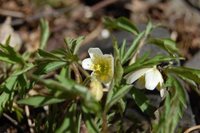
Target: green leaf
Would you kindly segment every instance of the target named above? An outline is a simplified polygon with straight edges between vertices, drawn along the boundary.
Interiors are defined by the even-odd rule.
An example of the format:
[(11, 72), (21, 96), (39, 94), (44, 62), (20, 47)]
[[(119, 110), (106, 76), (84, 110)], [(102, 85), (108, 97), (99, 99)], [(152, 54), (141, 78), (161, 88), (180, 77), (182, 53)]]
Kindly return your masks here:
[(50, 62), (42, 62), (38, 63), (37, 68), (35, 72), (35, 74), (43, 74), (53, 71), (62, 67), (66, 65), (66, 62), (58, 61), (54, 61)]
[(145, 32), (145, 36), (148, 36), (153, 29), (153, 25), (152, 25), (151, 21), (149, 21), (146, 28)]
[(123, 40), (123, 42), (120, 49), (119, 48), (120, 52), (120, 59), (123, 59), (126, 52), (126, 40)]
[(3, 90), (3, 91), (0, 96), (0, 114), (2, 114), (5, 107), (6, 107), (6, 103), (10, 102), (13, 98), (13, 91), (14, 91), (17, 79), (17, 78), (16, 76), (12, 76), (10, 77), (4, 81), (4, 82), (1, 89)]
[(43, 19), (41, 19), (40, 24), (41, 35), (40, 42), (40, 49), (44, 49), (47, 43), (48, 39), (50, 35), (48, 21), (47, 21)]
[(16, 76), (17, 76), (27, 72), (33, 68), (35, 67), (31, 62), (30, 64), (26, 64), (26, 66), (21, 70), (17, 70), (11, 75)]
[(152, 38), (148, 40), (148, 41), (149, 44), (153, 44), (158, 46), (168, 52), (170, 55), (175, 56), (177, 54), (179, 54), (180, 56), (179, 50), (176, 46), (176, 42), (171, 39), (165, 38), (167, 39), (162, 39)]
[(17, 80), (17, 86), (16, 87), (19, 94), (18, 93), (19, 97), (24, 96), (29, 88), (31, 88), (31, 86), (30, 82), (27, 78), (25, 74), (20, 74), (22, 75), (18, 75)]
[(80, 118), (81, 118), (79, 114), (79, 117), (77, 115), (77, 107), (76, 103), (73, 103), (68, 110), (65, 115), (65, 117), (61, 125), (58, 125), (60, 126), (56, 129), (55, 133), (77, 133), (80, 127), (80, 124), (79, 123), (81, 119)]
[(178, 59), (182, 59), (183, 58), (171, 57), (163, 55), (158, 55), (154, 57), (150, 58), (147, 58), (147, 56), (148, 54), (144, 56), (143, 57), (138, 59), (136, 62), (129, 66), (124, 69), (124, 73), (126, 73), (126, 74), (133, 71), (143, 68), (147, 67), (151, 67), (159, 64), (169, 62), (169, 63), (173, 61)]
[(25, 63), (25, 62), (20, 54), (15, 51), (14, 48), (9, 45), (10, 41), (10, 35), (9, 38), (7, 40), (5, 45), (1, 44), (0, 45), (0, 61), (2, 61), (13, 64), (17, 64), (16, 63), (24, 65)]
[(0, 116), (1, 116), (3, 112), (6, 105), (6, 103), (8, 103), (9, 102), (11, 93), (6, 92), (2, 92), (4, 93), (1, 93), (0, 98)]
[(97, 122), (96, 124), (94, 120), (91, 115), (90, 113), (89, 115), (89, 110), (83, 106), (82, 105), (82, 109), (84, 113), (83, 114), (83, 119), (85, 122), (88, 133), (100, 133), (100, 129), (98, 129), (97, 124)]
[(139, 32), (139, 30), (137, 28), (131, 21), (124, 17), (121, 17), (117, 19), (112, 19), (108, 17), (105, 17), (104, 20), (105, 25), (110, 28), (115, 29), (119, 29), (124, 30), (133, 34), (137, 35)]
[(136, 36), (135, 41), (134, 39), (130, 47), (126, 53), (125, 54), (123, 59), (122, 60), (122, 64), (125, 64), (128, 60), (132, 58), (135, 53), (136, 53), (138, 49), (137, 49), (140, 43), (140, 42), (144, 36), (145, 34), (144, 30), (143, 32), (140, 33)]
[(65, 79), (62, 77), (58, 77), (58, 78), (60, 82), (53, 80), (48, 79), (50, 80), (43, 79), (33, 75), (30, 75), (32, 79), (33, 79), (41, 83), (47, 87), (51, 90), (57, 92), (62, 92), (56, 97), (60, 97), (68, 99), (75, 98), (78, 96), (83, 99), (82, 100), (83, 104), (92, 111), (96, 112), (100, 110), (100, 106), (99, 104), (93, 97), (87, 88), (81, 85), (76, 83), (76, 82), (71, 79), (65, 78)]
[(62, 60), (62, 58), (52, 52), (48, 52), (41, 49), (38, 49), (38, 51), (39, 55), (45, 58), (50, 59), (58, 60)]
[(78, 118), (77, 127), (77, 133), (81, 133), (81, 129), (82, 121), (82, 114), (79, 114)]
[(29, 106), (39, 107), (52, 104), (59, 103), (64, 101), (64, 99), (61, 99), (48, 96), (33, 96), (31, 97), (19, 100), (17, 103), (20, 104), (31, 105)]
[[(122, 87), (118, 87), (114, 93), (113, 91), (113, 95), (111, 99), (107, 99), (106, 103), (106, 107), (105, 108), (106, 112), (115, 104), (122, 98), (127, 94), (132, 87), (132, 85), (126, 85)], [(111, 89), (110, 91), (112, 91)], [(114, 91), (114, 88), (113, 89)]]
[(124, 100), (122, 99), (120, 99), (117, 105), (118, 105), (121, 116), (124, 112), (126, 107), (126, 104)]
[(113, 40), (114, 55), (114, 67), (115, 65), (114, 73), (114, 79), (115, 85), (119, 85), (121, 81), (123, 74), (123, 69), (120, 59), (120, 55), (117, 42), (116, 40)]
[(135, 88), (134, 88), (130, 91), (133, 98), (135, 102), (141, 110), (141, 111), (150, 115), (152, 115), (156, 108), (151, 105), (149, 99), (145, 96), (146, 95), (142, 93), (142, 91)]
[(79, 49), (81, 44), (85, 38), (84, 36), (81, 36), (75, 39), (67, 38), (65, 40), (66, 45), (69, 47), (73, 54), (77, 54), (77, 53)]
[(191, 68), (183, 67), (168, 67), (170, 68), (166, 69), (167, 72), (171, 72), (183, 77), (191, 80), (199, 84), (200, 84), (200, 70)]
[(200, 84), (200, 70), (191, 68), (183, 67), (168, 67), (170, 68), (166, 69), (166, 72), (170, 73), (174, 73), (175, 74), (188, 83), (192, 85), (191, 89), (192, 87), (200, 96), (200, 90), (198, 89), (198, 85), (196, 84)]
[(183, 114), (186, 107), (186, 95), (184, 89), (181, 84), (177, 78), (169, 74), (168, 75), (167, 80), (165, 86), (168, 87), (171, 95), (168, 94), (167, 96), (164, 104), (164, 108), (160, 110), (161, 116), (158, 120), (158, 121), (154, 123), (153, 128), (153, 132), (166, 133), (171, 133), (175, 132), (175, 130), (179, 121)]

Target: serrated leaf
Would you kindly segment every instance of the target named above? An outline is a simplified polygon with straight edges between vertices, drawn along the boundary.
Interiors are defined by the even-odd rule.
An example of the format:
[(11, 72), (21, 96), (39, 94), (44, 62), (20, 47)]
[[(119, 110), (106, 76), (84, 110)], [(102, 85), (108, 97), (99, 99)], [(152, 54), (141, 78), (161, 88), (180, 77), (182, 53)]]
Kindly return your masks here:
[(161, 63), (168, 62), (170, 62), (178, 59), (182, 59), (183, 58), (171, 57), (163, 55), (158, 55), (156, 56), (151, 58), (147, 58), (147, 56), (143, 56), (143, 57), (138, 59), (135, 63), (129, 66), (124, 69), (124, 73), (126, 73), (126, 74), (130, 72), (135, 71), (135, 70), (147, 67), (151, 67), (157, 65)]
[(144, 36), (145, 34), (144, 30), (143, 32), (139, 33), (133, 41), (131, 45), (130, 46), (130, 47), (126, 53), (125, 54), (121, 62), (123, 63), (121, 64), (125, 64), (128, 60), (132, 58), (135, 53), (136, 53), (138, 49), (137, 49), (140, 43), (140, 42)]
[(0, 44), (0, 60), (5, 62), (15, 64), (15, 63), (22, 64), (23, 64), (24, 66), (25, 62), (20, 54), (15, 51), (14, 48), (9, 45), (10, 39), (10, 35), (9, 38), (7, 40), (5, 45)]
[(162, 39), (152, 38), (148, 40), (149, 45), (150, 44), (153, 44), (158, 46), (168, 52), (169, 54), (175, 56), (173, 55), (180, 54), (179, 51), (179, 50), (176, 46), (176, 42), (171, 39), (165, 38), (167, 39)]
[(116, 40), (113, 40), (114, 55), (114, 67), (115, 65), (114, 73), (114, 79), (115, 85), (119, 85), (121, 81), (123, 74), (123, 69), (120, 59), (120, 55), (117, 42)]
[(29, 106), (39, 107), (52, 104), (59, 103), (64, 101), (64, 99), (61, 99), (48, 96), (33, 96), (31, 97), (19, 100), (17, 103), (20, 104), (31, 105)]
[(183, 77), (191, 80), (199, 84), (200, 84), (200, 70), (191, 68), (183, 67), (170, 67), (165, 71), (171, 72)]
[(48, 21), (47, 21), (43, 19), (41, 19), (40, 22), (40, 29), (41, 33), (40, 44), (40, 49), (44, 49), (47, 43), (48, 39), (50, 35)]
[(198, 84), (200, 84), (200, 70), (191, 68), (183, 67), (168, 67), (170, 68), (166, 69), (166, 72), (170, 73), (174, 73), (175, 74), (185, 81), (191, 85), (193, 86), (191, 88), (195, 90), (193, 91), (196, 91), (200, 96), (200, 90), (198, 88)]
[(106, 17), (105, 19), (104, 17), (104, 22), (107, 27), (114, 29), (119, 29), (124, 30), (133, 34), (137, 35), (139, 32), (139, 31), (135, 25), (131, 21), (124, 17), (121, 17), (117, 19), (112, 19), (108, 17)]
[(84, 36), (80, 36), (80, 37), (74, 39), (68, 38), (65, 39), (65, 42), (66, 44), (70, 49), (73, 54), (77, 54), (78, 50), (79, 50), (80, 46), (83, 41), (85, 37)]
[(173, 76), (169, 74), (167, 75), (168, 77), (165, 86), (168, 87), (171, 95), (168, 94), (165, 101), (163, 110), (161, 110), (161, 117), (158, 122), (154, 124), (153, 131), (154, 132), (164, 133), (175, 132), (175, 130), (179, 121), (183, 114), (184, 110), (186, 107), (186, 95), (184, 89), (178, 79)]

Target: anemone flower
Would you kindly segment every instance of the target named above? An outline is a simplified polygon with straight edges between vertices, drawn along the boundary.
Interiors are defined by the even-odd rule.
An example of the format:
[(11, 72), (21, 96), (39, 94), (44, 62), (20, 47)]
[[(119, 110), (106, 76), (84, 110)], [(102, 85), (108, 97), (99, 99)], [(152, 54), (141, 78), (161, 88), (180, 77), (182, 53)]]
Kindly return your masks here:
[(158, 70), (155, 65), (155, 67), (151, 68), (144, 68), (131, 73), (125, 76), (126, 80), (127, 78), (127, 83), (130, 84), (134, 83), (137, 79), (136, 86), (139, 88), (145, 88), (149, 90), (154, 90), (156, 88), (161, 91), (160, 92), (161, 97), (163, 97), (165, 95), (166, 91), (162, 86), (164, 81), (162, 75), (159, 70)]
[(114, 60), (112, 55), (108, 54), (103, 54), (101, 50), (98, 48), (90, 48), (88, 51), (90, 58), (87, 58), (82, 61), (82, 66), (84, 69), (94, 71), (91, 74), (91, 76), (95, 78), (100, 82), (106, 84), (110, 83), (113, 77), (114, 71)]

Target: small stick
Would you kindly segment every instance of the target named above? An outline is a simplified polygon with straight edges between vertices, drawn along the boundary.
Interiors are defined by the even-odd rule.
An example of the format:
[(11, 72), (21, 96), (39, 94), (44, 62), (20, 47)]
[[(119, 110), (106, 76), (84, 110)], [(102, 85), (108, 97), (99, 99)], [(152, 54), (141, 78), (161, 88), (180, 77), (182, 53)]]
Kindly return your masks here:
[(29, 108), (26, 104), (25, 108), (25, 112), (27, 117), (27, 121), (30, 128), (30, 133), (34, 133), (33, 124), (30, 118), (30, 113)]
[(109, 5), (115, 2), (117, 2), (117, 0), (104, 0), (100, 2), (91, 7), (91, 11), (94, 12)]
[(19, 18), (24, 18), (25, 16), (22, 12), (12, 11), (10, 10), (0, 9), (0, 14), (5, 16), (9, 16)]
[(197, 125), (189, 128), (185, 131), (183, 132), (185, 133), (189, 133), (196, 130), (200, 130), (200, 125)]
[(10, 117), (10, 116), (5, 113), (3, 113), (3, 116), (8, 119), (8, 120), (16, 126), (18, 126), (18, 122), (14, 119)]

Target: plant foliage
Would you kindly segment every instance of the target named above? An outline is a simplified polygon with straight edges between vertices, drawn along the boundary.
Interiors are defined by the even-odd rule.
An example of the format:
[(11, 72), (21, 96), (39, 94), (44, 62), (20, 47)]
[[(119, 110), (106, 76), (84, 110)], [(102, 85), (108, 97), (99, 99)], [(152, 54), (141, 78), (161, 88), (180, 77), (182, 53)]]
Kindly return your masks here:
[[(82, 132), (86, 131), (90, 133), (107, 132), (127, 132), (131, 131), (132, 127), (125, 127), (126, 122), (125, 118), (130, 119), (133, 123), (134, 131), (139, 128), (140, 122), (132, 118), (127, 118), (127, 110), (135, 108), (148, 117), (153, 123), (151, 131), (162, 133), (171, 133), (175, 132), (178, 123), (183, 114), (187, 102), (186, 98), (187, 94), (182, 81), (192, 84), (196, 91), (199, 93), (197, 88), (200, 83), (200, 70), (173, 65), (182, 59), (174, 41), (169, 39), (152, 38), (151, 31), (155, 28), (150, 21), (145, 30), (139, 31), (133, 22), (125, 18), (114, 19), (106, 18), (105, 25), (111, 29), (117, 29), (126, 31), (133, 35), (135, 39), (134, 38), (129, 47), (125, 39), (121, 45), (113, 38), (114, 64), (114, 75), (112, 80), (109, 85), (103, 85), (105, 92), (101, 101), (97, 101), (90, 91), (90, 84), (92, 77), (89, 72), (83, 69), (78, 55), (78, 51), (85, 37), (80, 37), (73, 39), (65, 38), (65, 48), (46, 52), (45, 47), (50, 34), (47, 21), (41, 20), (41, 34), (40, 47), (36, 53), (29, 53), (26, 52), (21, 54), (9, 45), (10, 37), (7, 40), (6, 44), (0, 44), (0, 55), (2, 74), (1, 73), (0, 96), (0, 112), (1, 116), (7, 112), (15, 112), (19, 123), (28, 117), (22, 110), (26, 107), (33, 110), (41, 108), (41, 112), (34, 114), (34, 117), (30, 118), (35, 125), (34, 130), (37, 132), (54, 132), (58, 133), (65, 132)], [(141, 90), (134, 84), (128, 84), (125, 76), (143, 68), (150, 68), (156, 66), (162, 74), (164, 78), (163, 86), (167, 92), (162, 100), (164, 104), (156, 108), (146, 94), (147, 90)], [(165, 55), (158, 55), (151, 57), (147, 54), (139, 56), (140, 49), (147, 44), (153, 44), (170, 53)], [(157, 110), (160, 116), (155, 118), (154, 114)], [(43, 117), (40, 116), (43, 112)], [(133, 108), (129, 103), (134, 106)]]

